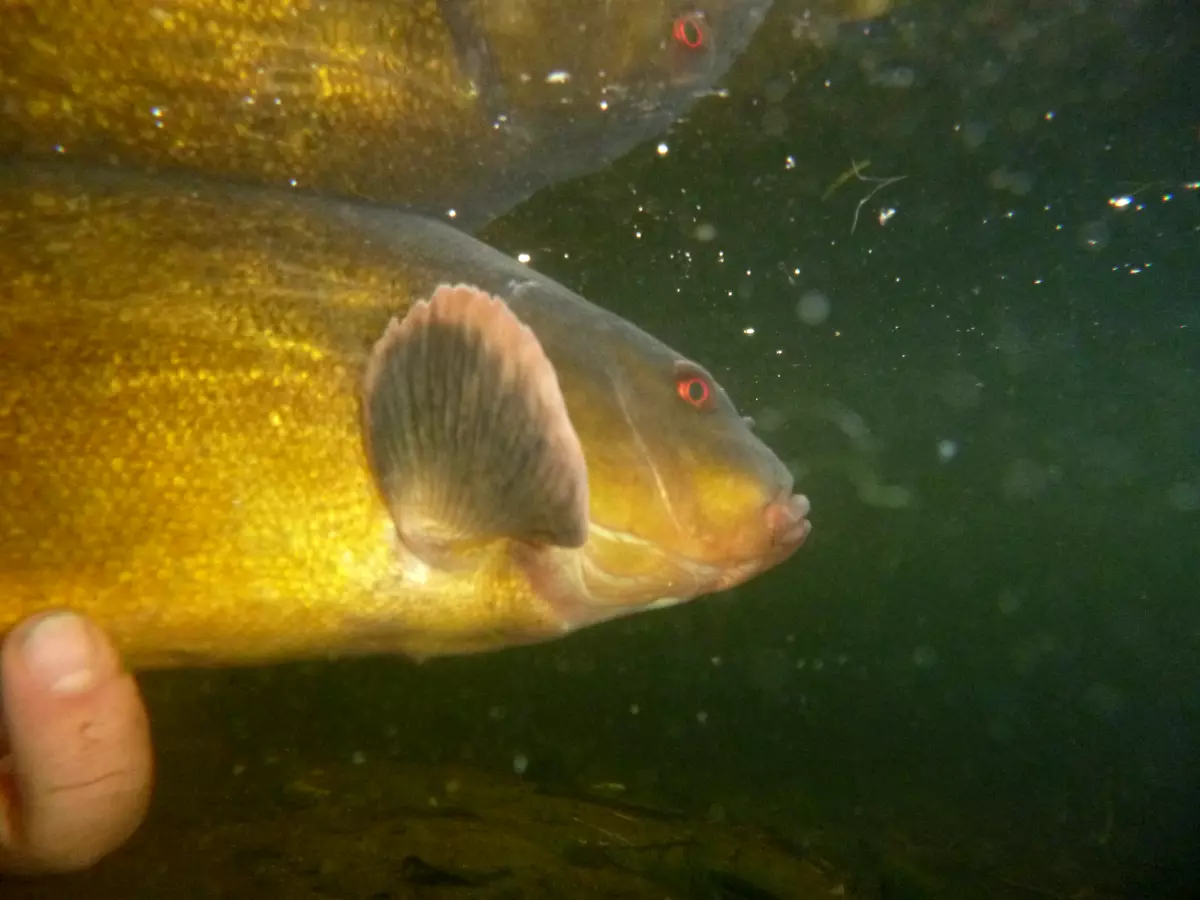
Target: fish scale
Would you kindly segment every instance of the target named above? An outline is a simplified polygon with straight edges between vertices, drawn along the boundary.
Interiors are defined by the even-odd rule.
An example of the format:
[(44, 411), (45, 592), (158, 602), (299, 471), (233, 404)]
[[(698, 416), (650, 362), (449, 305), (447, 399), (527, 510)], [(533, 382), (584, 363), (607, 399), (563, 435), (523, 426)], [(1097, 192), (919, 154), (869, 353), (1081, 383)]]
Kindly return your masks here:
[[(0, 336), (0, 596), (0, 631), (48, 606), (69, 605), (93, 615), (134, 666), (229, 664), (383, 651), (418, 657), (482, 651), (557, 637), (578, 628), (730, 586), (786, 559), (807, 534), (807, 504), (790, 495), (791, 477), (705, 370), (634, 326), (457, 230), (421, 216), (273, 191), (58, 165), (13, 167), (0, 173)], [(467, 536), (449, 555), (423, 556), (420, 528), (447, 512), (434, 507), (415, 517), (417, 532), (400, 533), (371, 464), (362, 416), (368, 359), (388, 324), (445, 283), (493, 294), (537, 344), (516, 366), (551, 365), (557, 385), (541, 384), (542, 402), (582, 444), (589, 515), (584, 546), (558, 546), (520, 534)], [(700, 378), (711, 384), (705, 409), (692, 408), (676, 382)], [(488, 444), (462, 462), (461, 478), (486, 476)], [(539, 520), (542, 509), (517, 510), (514, 522)], [(494, 325), (481, 325), (484, 345), (497, 341)], [(485, 415), (466, 401), (452, 415)]]

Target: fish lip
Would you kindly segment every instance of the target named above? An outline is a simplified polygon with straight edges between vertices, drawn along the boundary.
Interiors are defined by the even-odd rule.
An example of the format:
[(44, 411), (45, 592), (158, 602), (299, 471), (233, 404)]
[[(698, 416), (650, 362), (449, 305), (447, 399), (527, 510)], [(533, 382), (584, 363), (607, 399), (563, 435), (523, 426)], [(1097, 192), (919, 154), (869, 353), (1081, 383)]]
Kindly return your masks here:
[(771, 539), (770, 546), (753, 558), (732, 565), (719, 572), (700, 593), (726, 590), (744, 583), (754, 577), (782, 563), (794, 554), (805, 541), (813, 526), (807, 517), (812, 505), (805, 495), (793, 493), (790, 481), (776, 497), (764, 507), (762, 516)]
[(780, 493), (766, 508), (764, 514), (768, 528), (772, 534), (774, 547), (791, 552), (798, 548), (806, 539), (813, 527), (807, 516), (811, 510), (811, 504), (806, 495), (792, 492), (791, 485), (787, 485)]

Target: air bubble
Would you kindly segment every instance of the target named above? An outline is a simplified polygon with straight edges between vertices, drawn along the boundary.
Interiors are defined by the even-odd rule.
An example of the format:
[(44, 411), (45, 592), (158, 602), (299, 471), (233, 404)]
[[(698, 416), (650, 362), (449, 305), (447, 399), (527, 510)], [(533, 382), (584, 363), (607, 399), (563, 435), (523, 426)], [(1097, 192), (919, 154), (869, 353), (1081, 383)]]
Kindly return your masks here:
[(928, 645), (920, 645), (913, 650), (912, 657), (913, 664), (919, 668), (930, 668), (938, 664), (939, 658), (935, 649)]
[(967, 122), (962, 129), (962, 140), (967, 149), (974, 150), (981, 146), (986, 140), (988, 129), (987, 125), (979, 122)]
[(762, 130), (765, 135), (773, 137), (778, 137), (784, 134), (787, 128), (788, 122), (788, 117), (781, 109), (775, 108), (771, 108), (766, 111), (762, 118)]
[(1092, 250), (1101, 250), (1109, 244), (1111, 237), (1111, 232), (1107, 223), (1103, 220), (1094, 220), (1083, 225), (1079, 232), (1079, 241), (1086, 248)]
[(803, 294), (796, 305), (796, 315), (802, 323), (811, 326), (817, 326), (823, 324), (829, 317), (831, 310), (831, 303), (827, 296), (818, 290), (811, 290)]

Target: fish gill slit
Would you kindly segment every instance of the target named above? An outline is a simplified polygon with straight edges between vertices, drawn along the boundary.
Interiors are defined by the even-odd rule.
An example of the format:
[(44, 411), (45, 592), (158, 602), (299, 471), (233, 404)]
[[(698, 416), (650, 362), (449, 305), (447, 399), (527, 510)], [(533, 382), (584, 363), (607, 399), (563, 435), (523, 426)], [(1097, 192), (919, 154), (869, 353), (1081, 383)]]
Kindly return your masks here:
[(609, 376), (616, 392), (617, 401), (622, 414), (634, 437), (638, 451), (645, 463), (653, 474), (660, 497), (677, 532), (682, 534), (683, 530), (678, 519), (664, 482), (657, 467), (639, 430), (632, 418), (627, 407), (624, 392), (620, 383), (610, 372)]

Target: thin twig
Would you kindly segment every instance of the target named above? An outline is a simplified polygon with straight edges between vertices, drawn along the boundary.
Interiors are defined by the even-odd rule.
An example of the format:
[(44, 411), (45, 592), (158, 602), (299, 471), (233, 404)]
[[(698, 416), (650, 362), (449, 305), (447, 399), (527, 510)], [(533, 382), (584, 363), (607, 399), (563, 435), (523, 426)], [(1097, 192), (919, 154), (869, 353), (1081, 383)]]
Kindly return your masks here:
[(862, 207), (877, 193), (884, 188), (899, 181), (904, 180), (908, 176), (877, 177), (863, 176), (857, 163), (852, 163), (853, 176), (862, 183), (875, 183), (875, 187), (865, 196), (860, 200), (856, 206), (850, 234), (855, 232), (858, 220)]

